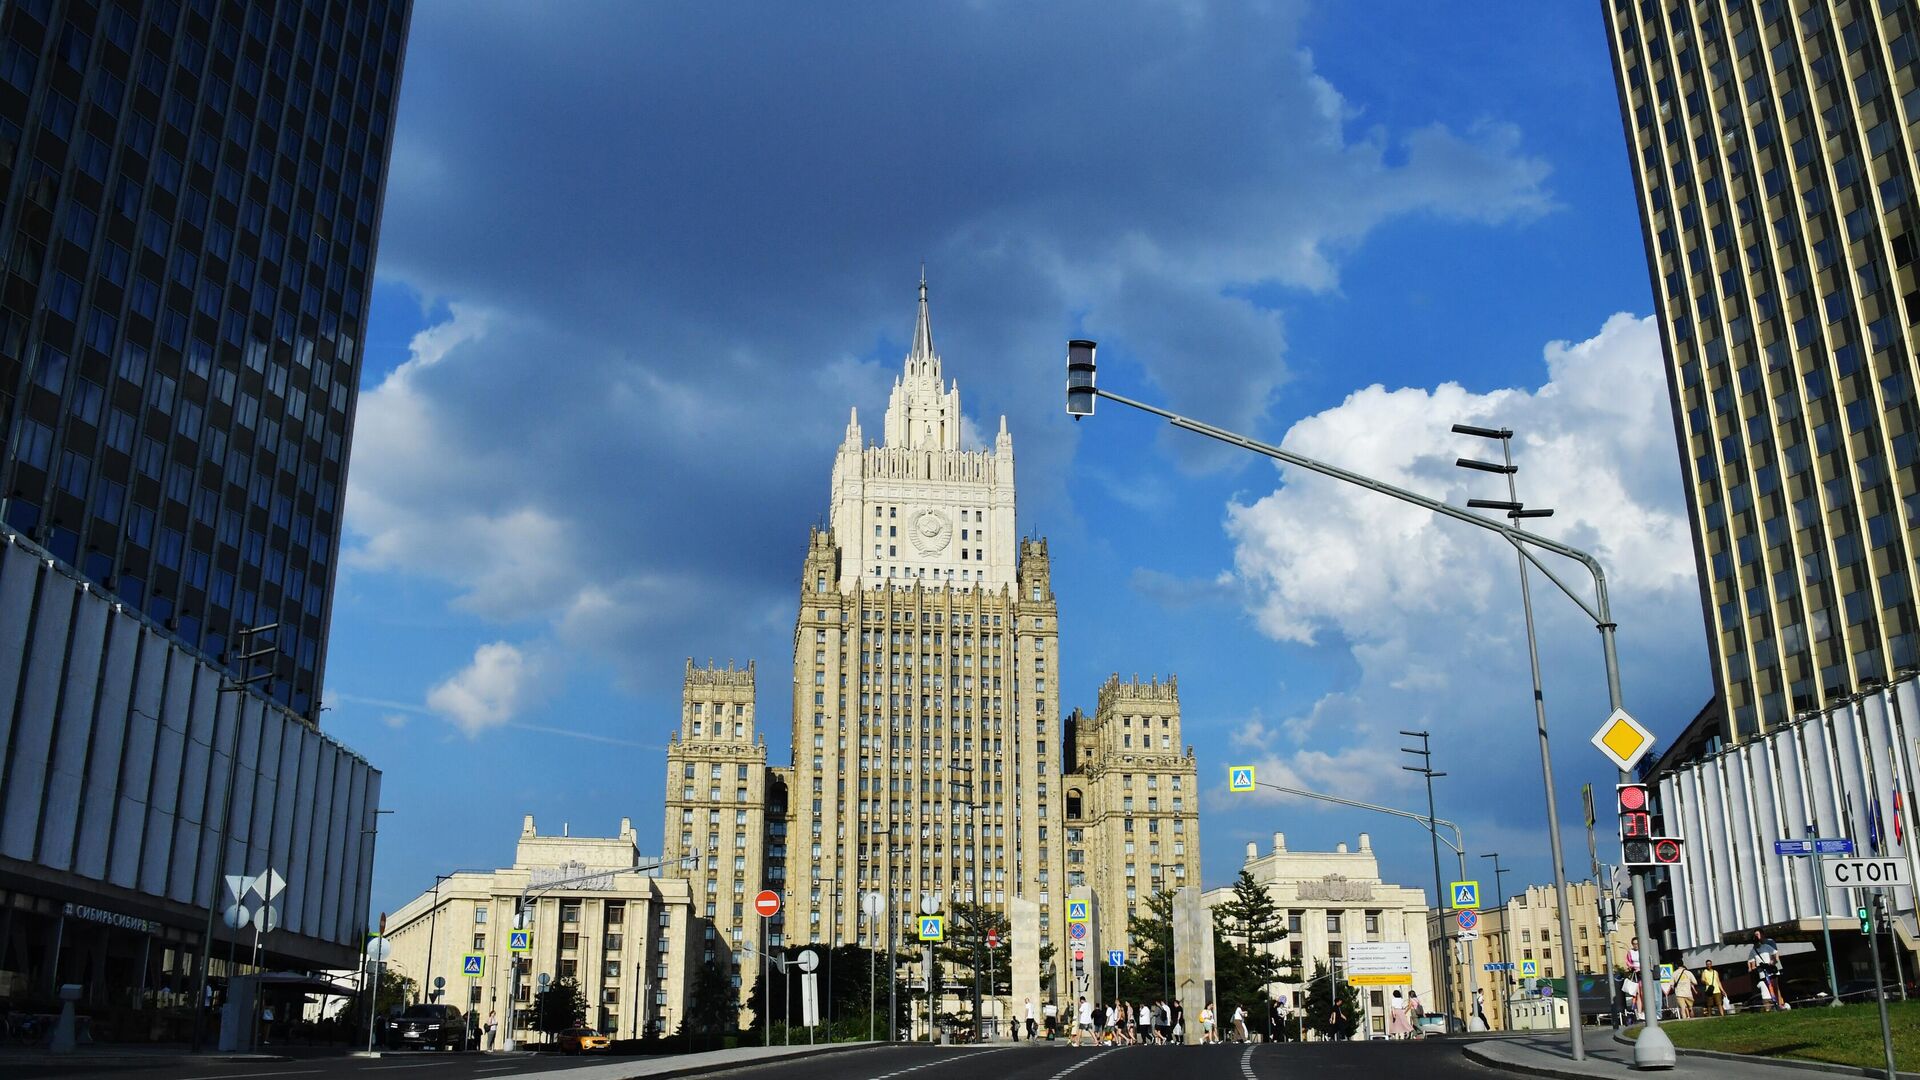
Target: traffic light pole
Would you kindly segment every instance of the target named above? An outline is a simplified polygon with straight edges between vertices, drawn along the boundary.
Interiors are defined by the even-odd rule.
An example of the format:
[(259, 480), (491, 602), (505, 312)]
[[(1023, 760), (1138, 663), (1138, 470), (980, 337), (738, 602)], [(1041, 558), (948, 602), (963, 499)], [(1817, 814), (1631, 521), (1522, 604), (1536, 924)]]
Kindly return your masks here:
[[(1095, 383), (1094, 341), (1076, 339), (1068, 343), (1068, 413), (1090, 416), (1095, 398), (1103, 398), (1164, 419), (1172, 426), (1394, 499), (1501, 536), (1590, 618), (1601, 638), (1611, 712), (1623, 708), (1618, 654), (1604, 568), (1596, 557), (1583, 550), (1382, 481), (1098, 388)], [(1652, 1009), (1633, 1047), (1633, 1066), (1642, 1069), (1673, 1068), (1677, 1060), (1676, 1050)], [(1550, 553), (1580, 564), (1591, 576), (1594, 600), (1591, 604), (1540, 559), (1538, 552)], [(1636, 929), (1644, 944), (1652, 945), (1643, 875), (1631, 874)], [(1577, 978), (1568, 979), (1573, 1051), (1582, 1054), (1577, 1003)], [(1659, 990), (1654, 967), (1641, 964), (1642, 1001), (1654, 1001)], [(1556, 795), (1550, 786), (1545, 793), (1549, 819), (1557, 822)], [(1559, 840), (1556, 826), (1551, 840), (1557, 847)], [(1632, 781), (1622, 770), (1621, 783)]]
[(1882, 1037), (1886, 1080), (1897, 1080), (1897, 1073), (1879, 951), (1877, 938), (1884, 894), (1883, 890), (1875, 890), (1868, 909), (1875, 924), (1867, 935), (1869, 943), (1877, 1006)]
[(1830, 931), (1829, 910), (1827, 902), (1827, 888), (1824, 881), (1824, 854), (1819, 845), (1817, 826), (1810, 824), (1805, 827), (1808, 838), (1814, 841), (1815, 877), (1816, 890), (1819, 900), (1819, 908), (1831, 1004), (1837, 1007), (1840, 1003), (1832, 942)]

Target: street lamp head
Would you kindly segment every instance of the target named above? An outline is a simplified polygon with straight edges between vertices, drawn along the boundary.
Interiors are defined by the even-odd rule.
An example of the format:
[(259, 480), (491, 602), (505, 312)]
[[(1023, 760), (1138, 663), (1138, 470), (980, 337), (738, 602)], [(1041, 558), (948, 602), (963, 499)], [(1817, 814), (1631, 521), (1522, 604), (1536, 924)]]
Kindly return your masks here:
[(1418, 731), (1400, 730), (1399, 732), (1401, 735), (1413, 738), (1424, 738), (1430, 734), (1426, 731)]
[(1485, 472), (1505, 475), (1517, 473), (1517, 465), (1491, 463), (1465, 458), (1457, 458), (1455, 465), (1460, 467)]
[(1464, 424), (1453, 424), (1450, 430), (1454, 433), (1492, 439), (1511, 439), (1513, 432), (1509, 429), (1501, 428), (1497, 429), (1487, 428)]
[(1553, 516), (1554, 510), (1550, 508), (1544, 509), (1519, 509), (1508, 512), (1508, 517), (1515, 520), (1524, 519), (1545, 518)]
[(1468, 504), (1469, 508), (1499, 510), (1511, 513), (1522, 511), (1523, 503), (1503, 500), (1469, 499)]
[(1076, 418), (1093, 415), (1095, 407), (1096, 353), (1096, 342), (1084, 339), (1073, 339), (1068, 342), (1067, 361), (1067, 412)]

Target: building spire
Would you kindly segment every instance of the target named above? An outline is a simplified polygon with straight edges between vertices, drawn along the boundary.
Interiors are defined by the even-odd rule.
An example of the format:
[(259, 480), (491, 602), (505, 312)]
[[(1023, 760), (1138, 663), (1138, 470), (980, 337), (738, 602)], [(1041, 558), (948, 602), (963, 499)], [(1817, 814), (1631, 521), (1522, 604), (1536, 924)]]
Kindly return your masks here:
[(923, 260), (921, 270), (917, 319), (912, 347), (908, 359), (933, 359), (935, 355), (932, 346), (928, 304), (928, 293), (925, 272), (925, 265)]

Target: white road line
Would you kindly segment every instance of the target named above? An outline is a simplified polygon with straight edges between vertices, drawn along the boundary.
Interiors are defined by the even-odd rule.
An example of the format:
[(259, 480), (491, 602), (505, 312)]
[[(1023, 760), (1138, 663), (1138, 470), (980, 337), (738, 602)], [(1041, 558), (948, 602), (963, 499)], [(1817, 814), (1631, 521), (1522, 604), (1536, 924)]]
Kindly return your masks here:
[(477, 1069), (474, 1071), (479, 1074), (507, 1071), (512, 1071), (521, 1067), (516, 1064), (510, 1064)]
[(964, 1053), (931, 1061), (871, 1078), (869, 1080), (888, 1080), (924, 1069), (937, 1066), (949, 1064), (954, 1061), (984, 1054), (1002, 1052), (1009, 1048), (997, 1048), (997, 1049)]
[(441, 1066), (444, 1062), (425, 1062), (417, 1064), (370, 1066), (363, 1071), (373, 1071), (422, 1068)]
[(1075, 1071), (1115, 1051), (1116, 1048), (1110, 1048), (1083, 1059), (1053, 1075), (1049, 1080), (1060, 1080)]
[(1241, 1069), (1245, 1080), (1257, 1080), (1251, 1063), (1254, 1047), (1249, 1045), (1243, 1055), (1241, 1062)]
[(322, 1071), (317, 1069), (302, 1069), (265, 1072), (237, 1073), (216, 1073), (195, 1077), (183, 1078), (183, 1080), (239, 1080), (250, 1077), (285, 1076), (316, 1073)]

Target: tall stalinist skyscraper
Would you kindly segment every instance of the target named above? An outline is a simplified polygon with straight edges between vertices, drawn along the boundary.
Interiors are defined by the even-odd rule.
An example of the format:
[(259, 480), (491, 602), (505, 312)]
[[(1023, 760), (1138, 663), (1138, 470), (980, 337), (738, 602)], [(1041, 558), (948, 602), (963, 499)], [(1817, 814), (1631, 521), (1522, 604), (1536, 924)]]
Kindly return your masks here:
[(889, 398), (880, 445), (865, 444), (857, 413), (851, 417), (832, 469), (830, 523), (809, 539), (794, 644), (793, 769), (786, 926), (791, 940), (885, 942), (885, 929), (860, 926), (859, 895), (870, 890), (889, 893), (895, 918), (912, 912), (927, 894), (1003, 910), (1014, 896), (1038, 903), (1042, 945), (1061, 921), (1063, 857), (1057, 830), (1060, 760), (1057, 618), (1045, 541), (1017, 539), (1012, 438), (1002, 418), (990, 449), (965, 449), (959, 387), (945, 381), (933, 344), (924, 279), (913, 341)]

